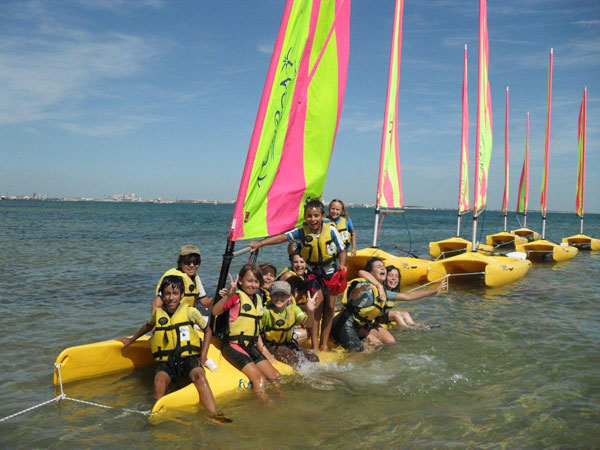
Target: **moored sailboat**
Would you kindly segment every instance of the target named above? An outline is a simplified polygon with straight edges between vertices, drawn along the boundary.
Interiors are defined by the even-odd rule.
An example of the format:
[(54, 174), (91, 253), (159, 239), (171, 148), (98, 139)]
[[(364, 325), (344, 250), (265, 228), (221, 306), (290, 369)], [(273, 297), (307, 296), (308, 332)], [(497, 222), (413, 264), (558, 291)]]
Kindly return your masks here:
[(600, 239), (592, 238), (583, 234), (584, 214), (585, 182), (585, 162), (586, 140), (587, 95), (587, 88), (584, 88), (583, 96), (579, 113), (578, 128), (578, 146), (579, 152), (577, 185), (575, 201), (575, 211), (580, 220), (580, 230), (579, 234), (563, 238), (562, 241), (576, 247), (580, 250), (600, 250)]
[(398, 91), (400, 76), (400, 69), (402, 36), (403, 0), (396, 0), (394, 18), (394, 22), (390, 55), (388, 82), (381, 145), (378, 181), (376, 199), (373, 241), (372, 247), (358, 250), (355, 256), (349, 257), (347, 263), (347, 279), (354, 278), (359, 270), (364, 268), (367, 261), (372, 257), (378, 257), (384, 260), (386, 265), (391, 265), (399, 269), (401, 276), (401, 284), (405, 285), (424, 282), (427, 275), (428, 261), (417, 258), (395, 256), (377, 248), (379, 230), (379, 226), (386, 214), (397, 213), (403, 213), (403, 199), (401, 181), (397, 126), (398, 106)]
[(556, 262), (569, 260), (577, 254), (577, 249), (566, 244), (560, 245), (546, 240), (546, 225), (547, 207), (549, 151), (550, 145), (551, 115), (552, 93), (553, 55), (553, 49), (550, 50), (547, 101), (547, 115), (545, 141), (545, 151), (543, 177), (542, 183), (540, 204), (542, 216), (542, 231), (540, 239), (525, 243), (516, 245), (517, 251), (526, 253), (528, 259), (535, 260), (552, 260)]

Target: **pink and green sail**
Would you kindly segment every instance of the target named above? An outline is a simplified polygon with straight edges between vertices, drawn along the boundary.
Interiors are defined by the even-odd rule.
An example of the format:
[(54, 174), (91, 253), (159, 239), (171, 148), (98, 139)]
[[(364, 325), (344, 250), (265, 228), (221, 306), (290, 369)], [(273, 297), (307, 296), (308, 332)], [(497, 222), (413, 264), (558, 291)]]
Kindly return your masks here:
[(404, 0), (396, 0), (394, 18), (394, 24), (389, 66), (388, 82), (382, 136), (376, 205), (386, 208), (403, 208), (403, 201), (399, 155), (398, 132), (398, 95), (400, 76), (403, 8)]
[(507, 85), (506, 92), (505, 119), (505, 178), (503, 199), (502, 208), (502, 212), (506, 215), (508, 210), (509, 188), (509, 89)]
[(578, 123), (578, 148), (579, 152), (578, 163), (578, 172), (575, 205), (576, 214), (583, 219), (584, 213), (585, 175), (585, 161), (586, 139), (586, 125), (587, 103), (587, 89), (584, 89), (583, 96), (580, 108)]
[(474, 216), (478, 216), (477, 211), (485, 209), (487, 197), (488, 175), (491, 158), (493, 141), (492, 126), (492, 111), (490, 86), (488, 77), (489, 61), (489, 50), (487, 16), (487, 7), (486, 0), (480, 0), (479, 33), (479, 59), (478, 82), (478, 93), (475, 160), (475, 177), (473, 210)]
[(550, 52), (547, 99), (547, 115), (545, 139), (545, 146), (544, 167), (542, 181), (540, 205), (541, 205), (541, 211), (542, 217), (545, 217), (547, 213), (547, 203), (548, 181), (549, 157), (550, 141), (551, 119), (552, 89), (553, 58), (553, 48)]
[(285, 6), (254, 128), (241, 181), (229, 235), (230, 240), (257, 238), (277, 234), (292, 228), (301, 222), (304, 202), (308, 199), (321, 197), (341, 114), (346, 82), (349, 47), (350, 0), (319, 1), (288, 0)]
[(516, 212), (520, 214), (526, 215), (527, 211), (528, 202), (529, 184), (529, 113), (528, 111), (526, 122), (526, 132), (525, 153), (523, 165), (520, 179), (519, 188), (519, 194), (517, 203)]
[(469, 160), (469, 124), (468, 101), (467, 76), (467, 46), (465, 43), (464, 54), (463, 83), (462, 90), (462, 115), (461, 138), (460, 170), (459, 177), (458, 214), (460, 214), (470, 210), (469, 176), (468, 172)]

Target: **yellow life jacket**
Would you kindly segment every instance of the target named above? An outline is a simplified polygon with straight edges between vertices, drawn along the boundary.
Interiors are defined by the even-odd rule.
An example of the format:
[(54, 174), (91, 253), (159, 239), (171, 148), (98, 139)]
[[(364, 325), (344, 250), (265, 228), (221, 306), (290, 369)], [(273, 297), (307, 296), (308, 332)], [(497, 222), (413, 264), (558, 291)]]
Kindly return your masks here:
[(271, 302), (271, 296), (269, 290), (266, 289), (262, 287), (260, 289), (259, 287), (259, 292), (262, 298), (262, 304), (265, 305), (266, 305)]
[(338, 254), (338, 249), (331, 234), (331, 222), (325, 219), (322, 223), (322, 228), (318, 238), (310, 229), (307, 223), (303, 223), (302, 227), (304, 232), (304, 242), (300, 253), (303, 258), (310, 266), (315, 267), (326, 266), (335, 261)]
[(291, 274), (295, 276), (299, 276), (290, 266), (286, 267), (277, 275), (276, 280), (276, 281), (280, 281), (282, 276), (287, 273), (293, 273)]
[(151, 348), (152, 354), (155, 360), (165, 362), (175, 359), (180, 359), (191, 356), (200, 354), (202, 341), (193, 326), (193, 322), (190, 321), (188, 315), (189, 305), (181, 303), (171, 316), (163, 307), (156, 308), (156, 326), (151, 341)]
[[(351, 280), (342, 297), (342, 305), (351, 312), (355, 321), (362, 326), (365, 325), (372, 324), (378, 317), (382, 315), (387, 302), (379, 298), (379, 293), (376, 287), (363, 278), (356, 278)], [(353, 305), (350, 295), (353, 290), (361, 283), (367, 283), (372, 292), (372, 298), (371, 303), (360, 307)]]
[(347, 227), (347, 219), (343, 216), (339, 216), (337, 224), (336, 222), (332, 220), (332, 222), (341, 235), (344, 245), (347, 246), (351, 243), (351, 235)]
[(263, 331), (264, 335), (263, 337), (266, 345), (271, 345), (284, 344), (290, 342), (292, 339), (292, 331), (295, 324), (296, 320), (292, 305), (287, 305), (285, 309), (286, 314), (285, 318), (283, 313), (278, 313), (274, 308), (274, 304), (270, 304), (265, 307), (270, 314), (273, 325), (269, 327), (265, 327)]
[(255, 345), (258, 339), (260, 328), (260, 324), (263, 313), (263, 308), (261, 296), (255, 292), (253, 300), (243, 290), (236, 290), (240, 300), (240, 311), (238, 316), (234, 321), (229, 323), (229, 332), (224, 338), (225, 341), (238, 344), (242, 346)]
[(181, 277), (184, 283), (184, 295), (182, 298), (181, 302), (189, 305), (190, 306), (194, 307), (199, 294), (199, 290), (200, 280), (198, 274), (195, 275), (193, 280), (185, 273), (176, 268), (174, 268), (167, 271), (163, 276), (159, 282), (156, 289), (156, 293), (158, 296), (158, 291), (163, 280), (165, 276), (173, 275)]

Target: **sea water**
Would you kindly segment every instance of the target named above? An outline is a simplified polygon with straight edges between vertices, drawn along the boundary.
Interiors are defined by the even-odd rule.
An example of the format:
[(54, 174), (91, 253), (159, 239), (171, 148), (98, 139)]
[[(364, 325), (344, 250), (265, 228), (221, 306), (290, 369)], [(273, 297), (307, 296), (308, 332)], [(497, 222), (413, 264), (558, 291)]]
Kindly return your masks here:
[[(154, 420), (122, 409), (149, 410), (153, 403), (151, 392), (153, 373), (150, 368), (65, 384), (65, 393), (70, 397), (117, 407), (110, 410), (69, 401), (54, 402), (0, 423), (0, 445), (4, 448), (199, 448), (252, 448), (311, 447), (330, 448), (421, 447), (598, 448), (600, 437), (600, 252), (580, 252), (573, 260), (560, 264), (536, 262), (523, 279), (504, 287), (486, 288), (482, 283), (450, 285), (450, 293), (404, 304), (418, 323), (441, 326), (425, 332), (391, 330), (398, 343), (367, 354), (353, 354), (339, 364), (303, 368), (296, 376), (284, 378), (280, 392), (269, 390), (271, 402), (260, 404), (249, 390), (217, 399), (219, 408), (235, 422), (226, 426), (209, 423), (204, 412), (171, 415), (168, 420)], [(64, 348), (133, 334), (148, 318), (156, 282), (165, 270), (174, 267), (181, 244), (198, 244), (202, 252), (201, 278), (210, 296), (214, 292), (232, 209), (232, 205), (1, 201), (0, 206), (0, 349), (0, 419), (55, 397), (56, 392), (52, 382), (53, 362)], [(426, 254), (428, 242), (453, 236), (457, 217), (453, 211), (410, 211), (403, 216), (389, 216), (382, 227), (381, 248), (394, 254)], [(579, 232), (579, 219), (573, 214), (548, 214), (547, 237), (556, 240)], [(350, 211), (357, 230), (359, 248), (371, 245), (373, 210), (356, 208)], [(286, 245), (263, 248), (258, 261), (270, 260), (282, 269), (286, 263)], [(487, 211), (480, 227), (483, 236), (502, 230), (501, 213)], [(584, 231), (590, 236), (600, 237), (600, 215), (587, 214)], [(528, 226), (540, 230), (539, 214), (528, 215)], [(244, 261), (243, 256), (231, 266), (233, 275)], [(508, 228), (520, 227), (513, 213)], [(465, 236), (470, 239), (470, 221), (466, 221)]]

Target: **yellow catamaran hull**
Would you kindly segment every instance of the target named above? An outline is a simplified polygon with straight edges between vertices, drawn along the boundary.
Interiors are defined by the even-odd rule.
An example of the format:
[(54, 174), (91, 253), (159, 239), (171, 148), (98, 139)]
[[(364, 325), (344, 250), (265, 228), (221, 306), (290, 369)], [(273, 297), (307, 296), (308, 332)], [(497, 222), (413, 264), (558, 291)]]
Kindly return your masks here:
[(523, 244), (528, 242), (527, 238), (523, 237), (511, 232), (511, 233), (503, 231), (501, 232), (486, 236), (486, 244), (493, 247), (504, 248), (513, 247), (518, 244)]
[(346, 278), (350, 280), (358, 276), (358, 271), (364, 268), (366, 263), (370, 258), (375, 257), (381, 258), (387, 267), (391, 265), (399, 269), (401, 276), (401, 285), (421, 284), (427, 281), (427, 273), (429, 261), (417, 258), (403, 257), (398, 257), (377, 248), (371, 247), (369, 248), (361, 249), (357, 251), (356, 256), (349, 256), (347, 263), (347, 273)]
[[(60, 365), (60, 376), (63, 383), (144, 367), (153, 364), (154, 360), (151, 353), (149, 336), (144, 336), (123, 351), (123, 345), (120, 341), (112, 340), (67, 348), (58, 357), (55, 363)], [(213, 359), (219, 368), (215, 373), (205, 369), (206, 376), (214, 396), (217, 397), (251, 388), (251, 384), (246, 376), (230, 364), (222, 355), (220, 349), (220, 340), (213, 338), (209, 350), (208, 357)], [(199, 395), (193, 383), (162, 397), (152, 407), (152, 413), (162, 412), (172, 409), (197, 409), (199, 404)], [(318, 354), (322, 363), (340, 361), (343, 357), (343, 353), (333, 351)], [(274, 365), (282, 375), (291, 375), (296, 371), (290, 366), (276, 361)], [(54, 377), (54, 384), (59, 385), (59, 371), (55, 368)]]
[(443, 255), (448, 257), (455, 256), (460, 253), (471, 252), (472, 248), (472, 242), (460, 237), (453, 237), (448, 239), (429, 243), (429, 252), (432, 257), (436, 259)]
[(528, 228), (522, 228), (515, 230), (511, 230), (511, 233), (526, 239), (528, 241), (532, 241), (539, 240), (541, 236), (539, 233), (532, 230)]
[(448, 275), (481, 276), (488, 287), (500, 286), (514, 281), (524, 276), (532, 265), (530, 261), (523, 259), (505, 256), (488, 256), (475, 252), (468, 252), (448, 258), (430, 262), (427, 276), (429, 281), (435, 281)]
[(578, 234), (569, 237), (563, 238), (562, 241), (568, 244), (576, 247), (580, 250), (585, 250), (600, 251), (600, 239), (592, 238), (588, 236), (582, 234)]
[(578, 252), (577, 248), (566, 245), (561, 245), (555, 244), (546, 240), (537, 240), (516, 246), (517, 252), (523, 252), (527, 254), (527, 258), (533, 260), (539, 260), (551, 258), (553, 261), (557, 262), (566, 261), (572, 259)]

